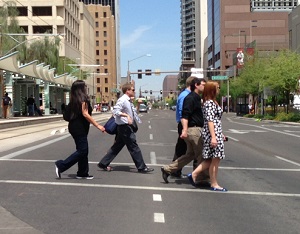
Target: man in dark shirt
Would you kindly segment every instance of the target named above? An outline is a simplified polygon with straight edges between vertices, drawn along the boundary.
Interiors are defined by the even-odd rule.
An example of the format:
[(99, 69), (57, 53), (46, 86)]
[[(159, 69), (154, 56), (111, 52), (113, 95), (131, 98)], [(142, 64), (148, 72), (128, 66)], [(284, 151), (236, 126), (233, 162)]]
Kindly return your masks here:
[[(183, 105), (182, 116), (181, 121), (183, 128), (182, 133), (180, 137), (184, 139), (187, 145), (187, 149), (186, 154), (180, 157), (172, 163), (161, 168), (163, 180), (168, 184), (168, 176), (173, 173), (182, 168), (189, 163), (195, 159), (197, 159), (199, 164), (203, 161), (202, 154), (202, 139), (201, 134), (204, 121), (201, 104), (201, 98), (199, 95), (203, 92), (206, 81), (203, 79), (195, 78), (191, 83), (191, 92), (185, 97)], [(202, 173), (201, 180), (207, 179)]]

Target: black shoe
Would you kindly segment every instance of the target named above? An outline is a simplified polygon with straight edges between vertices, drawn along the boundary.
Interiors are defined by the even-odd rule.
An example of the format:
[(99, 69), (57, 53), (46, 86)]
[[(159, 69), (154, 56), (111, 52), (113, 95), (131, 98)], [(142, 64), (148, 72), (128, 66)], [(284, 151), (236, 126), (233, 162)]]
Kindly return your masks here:
[(174, 173), (169, 174), (173, 177), (178, 178), (182, 178), (182, 174), (181, 170)]
[(165, 183), (169, 183), (168, 180), (168, 178), (170, 174), (165, 171), (164, 167), (161, 167), (162, 175), (162, 177), (165, 182)]
[(61, 173), (59, 169), (56, 164), (55, 162), (55, 167), (57, 178), (61, 179)]
[(143, 169), (138, 169), (138, 172), (143, 173), (147, 173), (152, 172), (155, 170), (152, 168), (147, 167)]

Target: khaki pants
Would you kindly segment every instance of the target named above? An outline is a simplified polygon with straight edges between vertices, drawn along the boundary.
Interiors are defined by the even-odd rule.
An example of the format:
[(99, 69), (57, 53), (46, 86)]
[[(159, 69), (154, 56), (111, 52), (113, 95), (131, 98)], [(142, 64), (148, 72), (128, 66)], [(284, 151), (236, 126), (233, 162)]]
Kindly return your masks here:
[[(185, 140), (187, 147), (187, 149), (186, 154), (180, 157), (176, 160), (174, 161), (170, 164), (166, 166), (164, 166), (164, 170), (168, 173), (173, 173), (180, 169), (181, 169), (195, 159), (197, 159), (199, 165), (203, 160), (202, 154), (203, 144), (202, 135), (201, 137), (202, 129), (199, 127), (190, 127), (187, 134), (188, 136)], [(208, 178), (208, 176), (207, 172), (204, 173), (199, 176), (200, 181)]]

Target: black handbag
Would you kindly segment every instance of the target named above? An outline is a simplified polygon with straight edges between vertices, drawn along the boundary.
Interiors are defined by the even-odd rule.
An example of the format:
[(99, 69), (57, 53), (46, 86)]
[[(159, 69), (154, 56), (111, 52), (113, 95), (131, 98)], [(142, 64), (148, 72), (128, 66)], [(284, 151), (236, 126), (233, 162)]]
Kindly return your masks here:
[(111, 116), (109, 120), (108, 120), (104, 126), (106, 132), (111, 135), (115, 135), (117, 132), (117, 127), (118, 125), (116, 124), (114, 116)]

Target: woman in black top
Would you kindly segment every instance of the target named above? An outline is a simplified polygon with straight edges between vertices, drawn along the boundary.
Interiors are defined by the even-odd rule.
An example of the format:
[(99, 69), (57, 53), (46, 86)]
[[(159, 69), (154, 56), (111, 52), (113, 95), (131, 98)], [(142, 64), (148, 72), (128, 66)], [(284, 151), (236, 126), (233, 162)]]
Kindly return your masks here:
[(65, 160), (59, 160), (55, 162), (56, 172), (57, 177), (61, 179), (61, 173), (67, 170), (75, 164), (78, 163), (77, 179), (93, 179), (93, 176), (88, 174), (89, 170), (88, 159), (88, 142), (87, 138), (89, 131), (90, 123), (103, 132), (105, 131), (105, 128), (97, 123), (91, 116), (92, 110), (86, 88), (85, 82), (81, 80), (77, 80), (72, 84), (71, 91), (70, 103), (66, 107), (64, 114), (64, 119), (69, 122), (68, 127), (69, 132), (72, 136), (75, 142), (76, 147), (76, 151), (72, 154)]

